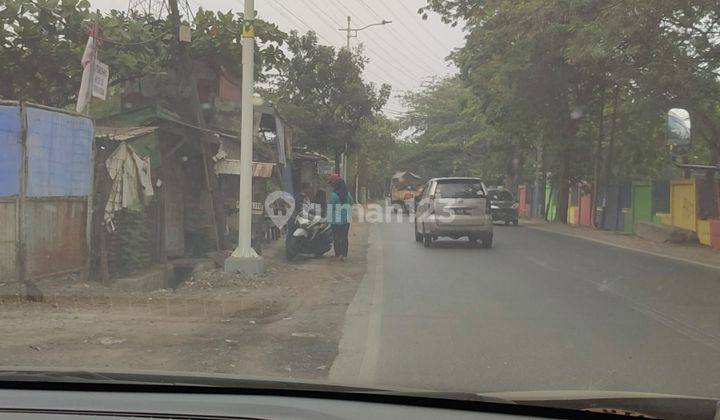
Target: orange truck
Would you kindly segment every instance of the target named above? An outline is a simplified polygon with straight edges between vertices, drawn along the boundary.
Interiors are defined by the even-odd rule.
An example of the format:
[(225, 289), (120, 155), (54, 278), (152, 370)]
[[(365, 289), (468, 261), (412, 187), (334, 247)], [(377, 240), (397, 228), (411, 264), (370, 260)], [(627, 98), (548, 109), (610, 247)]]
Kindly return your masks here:
[(415, 196), (423, 182), (421, 177), (409, 171), (401, 171), (395, 173), (391, 179), (390, 185), (391, 193), (391, 203), (395, 209), (402, 209), (403, 212), (408, 213), (413, 206)]

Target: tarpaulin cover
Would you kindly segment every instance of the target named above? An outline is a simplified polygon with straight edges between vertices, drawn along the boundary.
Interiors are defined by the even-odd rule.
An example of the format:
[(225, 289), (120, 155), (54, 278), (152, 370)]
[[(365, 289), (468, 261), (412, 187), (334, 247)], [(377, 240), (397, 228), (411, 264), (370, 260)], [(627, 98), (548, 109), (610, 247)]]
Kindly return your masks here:
[(126, 208), (132, 211), (140, 211), (143, 207), (143, 202), (154, 194), (150, 169), (150, 157), (141, 158), (126, 142), (122, 142), (106, 160), (106, 166), (113, 183), (105, 208), (104, 220), (110, 231), (114, 230), (113, 218), (117, 211)]
[(15, 106), (0, 106), (0, 196), (18, 195), (19, 191), (20, 140), (21, 131), (20, 116), (20, 108)]
[(55, 196), (88, 196), (91, 188), (91, 163), (93, 128), (91, 121), (87, 118), (35, 108), (27, 108), (28, 126), (27, 148), (28, 152), (28, 167), (27, 196), (32, 197)]

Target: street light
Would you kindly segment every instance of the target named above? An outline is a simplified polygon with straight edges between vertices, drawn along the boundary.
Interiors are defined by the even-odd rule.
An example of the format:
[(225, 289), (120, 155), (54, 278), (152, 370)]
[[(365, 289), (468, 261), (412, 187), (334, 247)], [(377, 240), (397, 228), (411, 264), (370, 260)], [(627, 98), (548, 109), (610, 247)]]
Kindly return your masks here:
[[(372, 23), (359, 28), (351, 28), (351, 17), (347, 15), (347, 28), (340, 28), (337, 30), (341, 31), (346, 32), (346, 41), (347, 39), (346, 47), (349, 52), (350, 48), (350, 41), (353, 37), (357, 38), (357, 34), (358, 32), (373, 26), (380, 26), (392, 23), (392, 21), (382, 19), (382, 22)], [(345, 149), (341, 155), (341, 162), (340, 166), (341, 170), (341, 175), (344, 180), (347, 181), (347, 141), (344, 148)]]
[(384, 20), (383, 21), (366, 25), (360, 28), (351, 28), (351, 18), (349, 15), (347, 18), (347, 28), (340, 28), (337, 30), (346, 32), (347, 43), (346, 46), (350, 50), (350, 39), (357, 36), (358, 32), (373, 26), (379, 26), (388, 24), (393, 22), (392, 21)]

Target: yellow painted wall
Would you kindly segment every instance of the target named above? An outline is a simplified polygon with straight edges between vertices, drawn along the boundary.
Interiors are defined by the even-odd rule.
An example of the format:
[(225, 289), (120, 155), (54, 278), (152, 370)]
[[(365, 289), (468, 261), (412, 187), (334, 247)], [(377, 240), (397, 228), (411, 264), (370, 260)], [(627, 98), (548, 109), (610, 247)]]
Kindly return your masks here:
[(697, 220), (697, 233), (700, 243), (704, 245), (709, 245), (711, 244), (709, 220)]
[(656, 217), (661, 224), (670, 225), (672, 225), (672, 221), (671, 214), (669, 213), (656, 213)]
[(697, 197), (694, 179), (672, 181), (670, 194), (671, 198), (670, 206), (671, 208), (671, 219), (672, 225), (693, 231), (697, 231)]
[(567, 223), (570, 224), (575, 224), (576, 216), (577, 212), (579, 211), (579, 207), (570, 206), (568, 207), (567, 218)]

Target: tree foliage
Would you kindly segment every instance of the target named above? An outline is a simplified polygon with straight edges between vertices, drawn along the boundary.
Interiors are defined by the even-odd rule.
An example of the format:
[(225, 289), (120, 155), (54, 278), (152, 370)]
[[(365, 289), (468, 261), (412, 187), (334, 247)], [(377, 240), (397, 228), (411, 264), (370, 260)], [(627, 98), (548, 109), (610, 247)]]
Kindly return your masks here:
[[(431, 140), (433, 132), (425, 132), (418, 138), (420, 147), (452, 148), (468, 139), (484, 152), (482, 167), (504, 168), (507, 175), (531, 178), (538, 168), (555, 183), (559, 192), (558, 218), (565, 221), (569, 185), (581, 179), (605, 185), (615, 179), (655, 176), (665, 171), (669, 163), (663, 147), (664, 116), (669, 108), (680, 106), (690, 111), (696, 125), (697, 154), (716, 162), (720, 156), (720, 111), (717, 71), (720, 66), (720, 17), (716, 2), (701, 0), (670, 2), (658, 0), (639, 0), (615, 2), (563, 0), (559, 1), (533, 0), (519, 2), (508, 0), (430, 0), (418, 13), (438, 12), (446, 23), (463, 25), (467, 34), (465, 45), (450, 56), (460, 70), (459, 77), (408, 99), (413, 112), (421, 112), (428, 122), (453, 108), (427, 108), (423, 102), (442, 100), (449, 82), (471, 94), (472, 112), (460, 113), (455, 102), (456, 119), (448, 123), (447, 128), (465, 126), (469, 131), (447, 132), (437, 137), (438, 144)], [(446, 172), (455, 172), (452, 162), (445, 162)], [(487, 134), (468, 137), (474, 129)], [(472, 126), (481, 119), (483, 126)]]
[(288, 50), (290, 57), (281, 68), (281, 72), (276, 89), (272, 94), (281, 111), (289, 120), (295, 128), (298, 141), (304, 145), (326, 153), (334, 154), (337, 163), (341, 153), (347, 148), (351, 151), (358, 147), (358, 133), (361, 128), (375, 117), (387, 101), (390, 89), (389, 85), (376, 86), (363, 80), (362, 75), (366, 61), (359, 49), (353, 52), (319, 44), (315, 33), (309, 32), (303, 35), (291, 31), (288, 41)]
[[(1, 98), (27, 100), (62, 107), (74, 102), (80, 84), (81, 72), (80, 61), (88, 36), (88, 29), (94, 20), (101, 29), (102, 44), (98, 53), (99, 59), (109, 65), (111, 72), (111, 84), (150, 74), (161, 74), (175, 67), (171, 54), (176, 28), (167, 20), (159, 20), (155, 17), (114, 10), (100, 16), (90, 10), (90, 3), (85, 0), (5, 0), (0, 5), (0, 60)], [(241, 37), (243, 17), (241, 13), (208, 11), (199, 9), (192, 24), (192, 41), (188, 47), (191, 58), (204, 60), (240, 72), (241, 66)], [(282, 49), (286, 36), (276, 25), (256, 19), (256, 34), (259, 47), (256, 51), (256, 73), (261, 82), (268, 72), (276, 71), (285, 59)]]

